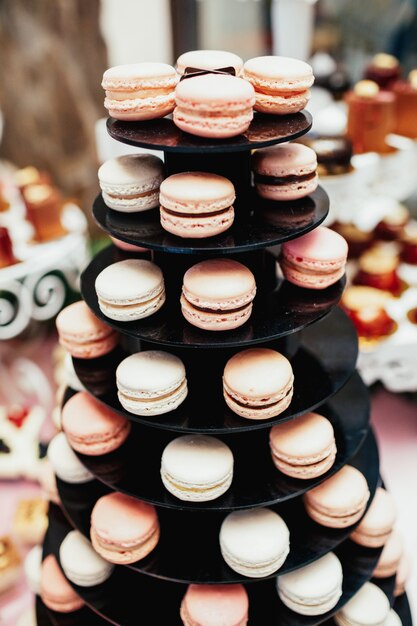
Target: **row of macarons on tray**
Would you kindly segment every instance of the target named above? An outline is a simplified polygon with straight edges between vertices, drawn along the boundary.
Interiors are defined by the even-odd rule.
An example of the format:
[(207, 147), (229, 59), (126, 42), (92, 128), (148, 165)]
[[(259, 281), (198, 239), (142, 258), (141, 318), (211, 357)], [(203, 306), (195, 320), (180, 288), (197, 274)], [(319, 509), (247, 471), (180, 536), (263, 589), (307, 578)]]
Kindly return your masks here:
[[(223, 176), (206, 172), (180, 172), (164, 178), (164, 164), (158, 157), (148, 154), (130, 154), (111, 159), (102, 164), (98, 172), (99, 182), (105, 204), (115, 211), (126, 213), (136, 213), (160, 207), (161, 226), (168, 232), (183, 238), (201, 238), (210, 237), (223, 233), (231, 227), (235, 218), (234, 204), (236, 195), (233, 183)], [(261, 198), (274, 201), (295, 201), (316, 191), (318, 182), (316, 153), (310, 148), (300, 143), (289, 143), (256, 151), (251, 159), (255, 189)]]
[[(290, 532), (285, 522), (277, 512), (268, 508), (258, 508), (230, 513), (221, 523), (218, 540), (220, 551), (225, 562), (236, 572), (251, 579), (260, 579), (271, 576), (278, 572), (276, 583), (279, 597), (284, 605), (300, 615), (321, 615), (333, 609), (342, 595), (343, 585), (343, 567), (338, 557), (332, 551), (308, 565), (286, 574), (278, 574), (290, 551)], [(128, 565), (139, 561), (152, 553), (158, 544), (161, 532), (157, 512), (154, 506), (120, 493), (114, 492), (99, 498), (93, 507), (90, 520), (90, 538), (86, 537), (77, 530), (70, 531), (61, 543), (59, 550), (60, 563), (68, 580), (81, 587), (89, 587), (103, 583), (113, 573), (115, 565)], [(350, 537), (358, 545), (382, 550), (373, 574), (374, 578), (387, 578), (396, 574), (404, 557), (402, 538), (395, 528), (396, 513), (390, 493), (379, 487), (370, 508)], [(383, 624), (389, 609), (388, 600), (377, 591), (368, 598), (380, 608), (382, 603), (386, 612), (377, 620), (368, 622), (379, 626)], [(235, 589), (230, 585), (210, 586), (213, 591), (217, 587), (221, 598), (225, 589)], [(192, 585), (189, 589), (206, 589), (201, 585)], [(210, 598), (215, 603), (216, 594)]]
[[(180, 300), (182, 315), (192, 326), (209, 331), (226, 331), (240, 327), (250, 318), (257, 289), (255, 278), (251, 270), (239, 261), (228, 258), (206, 259), (193, 265), (184, 274)], [(109, 264), (96, 276), (95, 285), (99, 308), (105, 317), (118, 322), (129, 322), (149, 317), (161, 309), (166, 300), (164, 275), (160, 267), (150, 260), (130, 258)], [(279, 265), (285, 279), (298, 287), (316, 290), (326, 289), (342, 278), (345, 272), (348, 250), (348, 245), (342, 236), (326, 227), (320, 226), (307, 234), (282, 244)]]
[(253, 111), (276, 115), (294, 114), (305, 108), (310, 97), (310, 88), (314, 81), (311, 65), (296, 59), (277, 56), (265, 56), (253, 58), (243, 63), (241, 58), (231, 52), (211, 50), (189, 51), (178, 58), (176, 68), (164, 63), (136, 63), (109, 68), (103, 75), (102, 86), (105, 91), (104, 106), (112, 117), (119, 120), (136, 121), (150, 120), (163, 117), (173, 112), (173, 122), (182, 130), (196, 136), (221, 139), (237, 136), (247, 130), (253, 118)]

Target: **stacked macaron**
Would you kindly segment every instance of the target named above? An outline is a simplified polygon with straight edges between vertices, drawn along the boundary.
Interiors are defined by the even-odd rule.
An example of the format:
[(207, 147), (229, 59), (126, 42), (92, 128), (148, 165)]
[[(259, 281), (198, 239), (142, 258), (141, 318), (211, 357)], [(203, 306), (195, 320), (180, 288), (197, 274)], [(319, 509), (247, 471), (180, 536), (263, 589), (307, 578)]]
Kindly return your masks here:
[(252, 166), (256, 191), (262, 198), (281, 201), (290, 201), (302, 198), (312, 193), (316, 190), (318, 182), (317, 169), (317, 158), (315, 152), (307, 146), (297, 143), (288, 143), (283, 145), (257, 150), (252, 157)]
[(233, 203), (235, 199), (235, 190), (233, 184), (227, 179), (222, 176), (205, 172), (185, 172), (172, 175), (163, 181), (160, 190), (160, 208), (161, 224), (166, 231), (183, 238), (197, 238), (210, 237), (224, 232), (233, 224), (234, 216)]
[(307, 513), (317, 523), (330, 528), (346, 528), (358, 522), (364, 515), (370, 495), (367, 482), (363, 474), (353, 466), (345, 465), (342, 469), (319, 485), (308, 491), (304, 496), (304, 502)]
[(73, 530), (67, 534), (60, 546), (59, 553), (59, 558), (64, 574), (69, 581), (80, 587), (89, 587), (101, 584), (109, 578), (113, 571), (114, 566), (98, 554), (91, 545), (90, 541), (77, 530)]
[(165, 116), (173, 111), (175, 104), (174, 92), (178, 80), (178, 76), (174, 68), (164, 63), (137, 63), (117, 66), (107, 69), (103, 76), (102, 85), (106, 95), (104, 104), (111, 116), (117, 119), (134, 121), (141, 120), (148, 120)]
[(350, 536), (351, 539), (360, 545), (367, 547), (376, 548), (381, 547), (387, 543), (392, 533), (396, 517), (396, 511), (394, 501), (391, 495), (383, 488), (379, 487), (376, 492), (373, 500), (366, 514), (359, 524)]
[(157, 312), (163, 305), (165, 301), (165, 288), (163, 274), (159, 267), (152, 262), (144, 259), (132, 259), (117, 262), (108, 266), (100, 272), (96, 279), (95, 284), (99, 307), (103, 314), (110, 319), (117, 321), (126, 322), (142, 319), (150, 316)]
[(163, 451), (161, 462), (161, 480), (168, 491), (181, 500), (194, 502), (214, 500), (219, 497), (228, 490), (232, 482), (233, 474), (233, 455), (229, 447), (222, 441), (214, 437), (203, 435), (187, 435), (172, 440)]
[(60, 568), (54, 555), (50, 554), (44, 560), (41, 567), (40, 590), (40, 594), (43, 601), (48, 608), (59, 613), (70, 613), (79, 609), (84, 606), (84, 602), (76, 593), (66, 579)]
[(102, 556), (105, 560), (115, 564), (129, 564), (145, 558), (155, 547), (158, 543), (160, 534), (159, 523), (155, 507), (142, 501), (120, 493), (114, 492), (100, 498), (96, 503), (92, 511), (90, 532), (92, 544), (97, 553)]
[(287, 358), (275, 350), (264, 348), (253, 348), (239, 352), (229, 359), (225, 367), (223, 375), (223, 393), (226, 404), (235, 413), (243, 418), (256, 420), (272, 418), (280, 414), (288, 408), (292, 399), (294, 378), (291, 365)]
[(371, 582), (366, 582), (361, 588), (344, 606), (334, 617), (335, 621), (338, 626), (384, 626), (388, 617), (390, 610), (390, 604), (388, 598), (381, 589)]
[(106, 324), (94, 316), (94, 315), (83, 301), (78, 301), (68, 306), (61, 311), (57, 317), (56, 324), (59, 336), (59, 342), (73, 357), (85, 359), (90, 359), (102, 356), (110, 352), (118, 344), (118, 334)]
[(258, 508), (232, 512), (226, 517), (221, 526), (219, 539), (222, 556), (231, 569), (240, 574), (252, 578), (260, 578), (272, 575), (283, 565), (289, 553), (290, 539), (289, 530), (284, 520), (273, 510), (266, 508)]
[(191, 267), (184, 275), (181, 299), (181, 309), (186, 320), (193, 325), (204, 330), (218, 331), (234, 329), (244, 324), (249, 318), (252, 312), (252, 303), (256, 293), (256, 286), (255, 279), (251, 271), (244, 265), (232, 259), (222, 258), (203, 261)]
[(282, 602), (293, 611), (301, 615), (312, 616), (322, 615), (335, 607), (342, 594), (343, 571), (342, 566), (338, 558), (334, 553), (330, 552), (314, 562), (290, 573), (278, 576), (277, 585), (278, 594)]
[(188, 391), (185, 367), (181, 360), (175, 355), (162, 351), (143, 351), (126, 357), (118, 366), (116, 372), (116, 380), (119, 401), (125, 410), (136, 415), (147, 416), (154, 416), (164, 414), (174, 410), (186, 399)]
[(309, 479), (316, 478), (324, 474), (333, 466), (337, 452), (333, 426), (329, 420), (323, 416), (316, 413), (308, 413), (293, 420), (275, 425), (270, 431), (270, 444), (273, 461), (278, 470), (289, 476), (300, 479)]
[(122, 416), (96, 400), (86, 392), (79, 392), (68, 400), (62, 410), (62, 427), (72, 448), (83, 455), (94, 456), (106, 454), (119, 448), (126, 440), (130, 432), (130, 423)]
[(311, 232), (296, 239), (285, 242), (282, 246), (280, 265), (285, 278), (290, 282), (300, 287), (311, 289), (324, 289), (335, 283), (344, 275), (347, 260), (348, 248), (346, 241), (342, 236), (326, 227), (320, 226)]
[(159, 189), (164, 177), (163, 162), (158, 157), (148, 154), (129, 154), (109, 160), (102, 164), (98, 171), (99, 182), (104, 202), (110, 208), (119, 212), (128, 213), (144, 211), (158, 206), (159, 194)]
[(50, 441), (47, 452), (47, 456), (53, 470), (57, 477), (65, 482), (73, 484), (80, 484), (88, 482), (94, 479), (93, 475), (87, 470), (78, 458), (69, 444), (66, 436), (64, 432), (60, 432)]

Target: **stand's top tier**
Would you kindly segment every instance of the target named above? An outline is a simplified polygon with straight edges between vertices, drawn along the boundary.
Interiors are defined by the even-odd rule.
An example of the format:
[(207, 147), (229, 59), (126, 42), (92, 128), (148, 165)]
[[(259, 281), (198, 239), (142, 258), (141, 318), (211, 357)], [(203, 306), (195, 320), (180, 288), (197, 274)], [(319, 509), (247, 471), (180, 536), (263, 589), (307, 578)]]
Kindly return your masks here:
[(107, 127), (110, 136), (120, 142), (144, 148), (176, 153), (219, 153), (247, 151), (293, 140), (307, 133), (312, 128), (312, 117), (309, 112), (303, 111), (292, 115), (278, 116), (267, 115), (256, 113), (247, 131), (241, 135), (228, 139), (208, 139), (191, 135), (180, 130), (169, 117), (162, 118), (146, 122), (126, 122), (108, 118)]

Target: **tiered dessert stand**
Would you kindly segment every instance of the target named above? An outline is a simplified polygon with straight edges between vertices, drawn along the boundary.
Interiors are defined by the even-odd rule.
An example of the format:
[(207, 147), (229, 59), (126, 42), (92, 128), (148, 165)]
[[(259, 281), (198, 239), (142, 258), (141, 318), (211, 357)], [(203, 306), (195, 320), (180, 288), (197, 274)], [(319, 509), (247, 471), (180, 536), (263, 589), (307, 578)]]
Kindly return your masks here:
[[(278, 244), (314, 229), (325, 219), (328, 211), (328, 197), (320, 188), (311, 196), (294, 202), (276, 203), (261, 200), (251, 191), (250, 150), (295, 139), (311, 128), (311, 116), (305, 112), (281, 118), (257, 114), (246, 134), (227, 140), (207, 140), (184, 134), (168, 119), (133, 124), (109, 119), (108, 133), (119, 141), (164, 152), (167, 175), (186, 170), (211, 171), (225, 176), (234, 182), (237, 193), (235, 223), (229, 231), (212, 239), (182, 240), (166, 232), (160, 227), (158, 210), (131, 215), (117, 213), (106, 207), (100, 195), (94, 205), (94, 217), (105, 231), (121, 240), (144, 247), (164, 272), (168, 300), (159, 312), (144, 320), (122, 324), (105, 318), (99, 309), (94, 286), (95, 277), (105, 266), (128, 255), (111, 246), (97, 255), (81, 277), (82, 296), (93, 312), (121, 333), (121, 346), (111, 354), (91, 362), (74, 359), (75, 370), (83, 384), (96, 399), (132, 420), (132, 434), (120, 450), (102, 457), (79, 456), (97, 480), (83, 485), (71, 485), (58, 481), (63, 513), (52, 504), (45, 550), (59, 556), (59, 544), (73, 526), (88, 536), (90, 513), (98, 497), (115, 489), (157, 505), (161, 528), (160, 543), (148, 557), (132, 565), (116, 567), (108, 582), (96, 587), (75, 589), (87, 604), (80, 617), (48, 615), (53, 625), (99, 625), (107, 623), (128, 626), (139, 623), (138, 613), (150, 612), (154, 623), (180, 625), (179, 605), (189, 583), (245, 583), (250, 599), (250, 625), (303, 626), (324, 623), (371, 577), (381, 550), (361, 548), (347, 539), (352, 529), (334, 530), (317, 525), (304, 513), (302, 494), (349, 462), (361, 470), (367, 479), (372, 499), (380, 479), (378, 452), (373, 432), (369, 427), (369, 403), (367, 390), (356, 371), (357, 337), (351, 322), (337, 306), (345, 284), (344, 278), (326, 290), (314, 291), (298, 288), (277, 277)], [(233, 572), (222, 559), (218, 541), (220, 523), (231, 510), (268, 505), (282, 515), (290, 529), (290, 553), (279, 574), (304, 566), (333, 549), (340, 556), (344, 571), (343, 595), (335, 610), (320, 617), (303, 617), (292, 612), (279, 601), (274, 578), (250, 579)], [(243, 262), (254, 272), (258, 289), (251, 318), (244, 326), (230, 332), (208, 332), (192, 327), (182, 316), (179, 302), (183, 273), (202, 258), (229, 256)], [(295, 374), (294, 397), (289, 408), (278, 417), (265, 421), (244, 420), (231, 412), (222, 399), (221, 374), (229, 355), (253, 344), (276, 348), (290, 358)], [(164, 489), (158, 473), (162, 451), (170, 440), (184, 433), (208, 433), (224, 439), (232, 449), (236, 463), (232, 488), (217, 500), (195, 504), (178, 500)], [(181, 356), (187, 369), (189, 396), (176, 411), (148, 419), (127, 413), (118, 402), (114, 369), (127, 353), (159, 348)], [(268, 445), (269, 427), (315, 409), (327, 416), (334, 425), (338, 451), (335, 465), (323, 478), (301, 481), (284, 476), (273, 466)], [(378, 582), (393, 602), (394, 578)], [(68, 390), (66, 400), (75, 392)]]

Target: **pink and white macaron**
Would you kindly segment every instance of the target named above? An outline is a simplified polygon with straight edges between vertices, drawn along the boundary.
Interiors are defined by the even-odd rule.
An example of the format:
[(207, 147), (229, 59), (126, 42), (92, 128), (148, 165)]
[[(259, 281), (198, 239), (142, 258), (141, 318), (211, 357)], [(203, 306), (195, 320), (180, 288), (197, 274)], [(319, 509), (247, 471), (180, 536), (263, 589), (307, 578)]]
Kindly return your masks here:
[(316, 153), (310, 147), (296, 143), (288, 143), (271, 148), (267, 148), (256, 151), (252, 158), (252, 166), (254, 174), (254, 181), (257, 192), (260, 196), (266, 199), (282, 201), (290, 201), (302, 198), (314, 192), (318, 186), (317, 164)]
[(347, 242), (342, 236), (326, 227), (319, 227), (309, 233), (298, 238), (284, 243), (282, 247), (282, 253), (280, 265), (286, 279), (297, 286), (312, 289), (325, 289), (339, 280), (345, 272), (348, 250)]
[(253, 117), (253, 106), (255, 102), (255, 93), (253, 87), (246, 80), (229, 75), (208, 74), (189, 78), (180, 82), (177, 87), (175, 96), (176, 104), (173, 118), (176, 125), (182, 130), (194, 135), (210, 138), (228, 138), (236, 136), (246, 131)]
[(278, 56), (261, 56), (249, 60), (244, 64), (243, 77), (251, 83), (255, 89), (256, 99), (255, 110), (269, 114), (284, 115), (298, 112), (305, 108), (310, 98), (310, 88), (314, 81), (313, 71), (310, 65), (298, 59)]
[(160, 211), (161, 223), (164, 229), (173, 234), (185, 238), (199, 238), (215, 236), (227, 230), (233, 224), (234, 216), (233, 202), (236, 196), (233, 184), (225, 177), (205, 172), (185, 172), (171, 175), (163, 181), (160, 190)]

